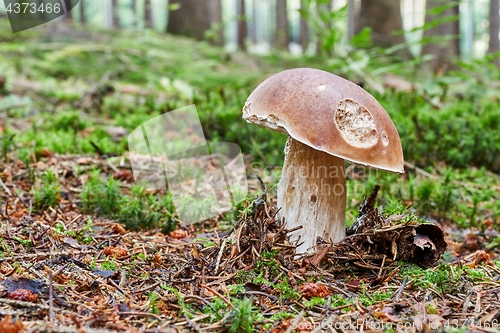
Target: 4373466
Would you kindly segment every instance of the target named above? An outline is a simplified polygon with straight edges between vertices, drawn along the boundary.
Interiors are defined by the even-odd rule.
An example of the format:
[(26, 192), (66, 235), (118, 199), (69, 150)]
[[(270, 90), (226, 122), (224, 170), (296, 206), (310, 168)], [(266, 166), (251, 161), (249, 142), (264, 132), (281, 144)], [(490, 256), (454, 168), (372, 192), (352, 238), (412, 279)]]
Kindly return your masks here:
[(18, 2), (16, 3), (8, 3), (6, 10), (7, 13), (24, 14), (48, 13), (49, 14), (54, 13), (59, 14), (62, 10), (61, 3), (54, 3), (48, 2), (39, 4), (35, 2), (24, 2), (20, 3)]
[(476, 328), (489, 328), (498, 329), (500, 326), (499, 320), (495, 319), (488, 321), (482, 321), (481, 319), (467, 318), (448, 319), (441, 324), (445, 328), (452, 328), (454, 329), (467, 328), (471, 329)]

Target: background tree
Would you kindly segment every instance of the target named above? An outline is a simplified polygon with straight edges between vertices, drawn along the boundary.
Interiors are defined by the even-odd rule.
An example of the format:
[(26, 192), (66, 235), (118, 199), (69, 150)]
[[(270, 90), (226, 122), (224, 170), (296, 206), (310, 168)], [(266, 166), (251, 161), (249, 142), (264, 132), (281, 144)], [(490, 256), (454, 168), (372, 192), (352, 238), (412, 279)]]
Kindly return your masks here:
[[(403, 31), (403, 24), (401, 12), (401, 5), (400, 0), (361, 0), (361, 4), (355, 28), (355, 32), (359, 33), (363, 28), (367, 27), (371, 28), (372, 34), (372, 41), (374, 46), (378, 46), (386, 48), (405, 43)], [(400, 52), (409, 55), (409, 51), (406, 49)], [(350, 2), (352, 5), (353, 1)]]
[(79, 20), (82, 25), (84, 25), (86, 21), (85, 8), (85, 0), (80, 0), (79, 3)]
[(308, 14), (306, 12), (308, 7), (307, 2), (309, 0), (301, 0), (300, 3), (300, 8), (301, 12), (300, 19), (300, 23), (299, 42), (302, 47), (304, 53), (305, 52), (306, 52), (308, 48), (309, 44), (309, 28), (307, 20), (305, 16)]
[(145, 26), (147, 28), (153, 28), (152, 8), (151, 1), (152, 0), (145, 0), (144, 16)]
[(348, 7), (347, 28), (347, 36), (349, 40), (354, 36), (355, 32), (356, 15), (355, 0), (348, 0)]
[(275, 43), (276, 47), (283, 50), (287, 50), (290, 42), (290, 36), (288, 19), (287, 0), (276, 0), (276, 18)]
[(489, 44), (488, 53), (492, 53), (496, 52), (500, 50), (499, 36), (500, 10), (500, 0), (490, 0), (489, 15)]
[(137, 15), (138, 10), (137, 5), (137, 0), (132, 0), (130, 4), (130, 9), (133, 14), (133, 23), (132, 23), (134, 27), (137, 27), (138, 22)]
[(452, 63), (452, 59), (460, 55), (459, 24), (459, 1), (450, 1), (426, 0), (426, 7), (424, 37), (424, 46), (421, 54), (430, 55), (434, 55), (433, 59), (429, 61), (428, 65), (435, 70), (440, 70)]
[(248, 36), (247, 20), (246, 13), (245, 4), (245, 0), (237, 0), (237, 15), (238, 19), (237, 30), (237, 40), (238, 46), (241, 50), (245, 51), (246, 49), (246, 45), (245, 43)]
[(112, 18), (111, 22), (112, 28), (119, 28), (120, 26), (119, 19), (119, 15), (118, 0), (112, 0), (112, 4), (111, 8)]
[[(222, 11), (221, 0), (172, 0), (169, 4), (171, 7), (177, 4), (181, 6), (178, 9), (170, 11), (167, 28), (167, 32), (178, 35), (180, 35), (194, 38), (198, 40), (203, 40), (205, 37), (205, 32), (211, 28), (213, 23), (220, 23), (222, 20)], [(220, 44), (222, 43), (222, 30), (219, 29), (213, 39)]]
[(69, 10), (69, 8), (67, 8), (68, 10), (64, 16), (64, 19), (67, 23), (72, 24), (73, 20), (72, 10)]

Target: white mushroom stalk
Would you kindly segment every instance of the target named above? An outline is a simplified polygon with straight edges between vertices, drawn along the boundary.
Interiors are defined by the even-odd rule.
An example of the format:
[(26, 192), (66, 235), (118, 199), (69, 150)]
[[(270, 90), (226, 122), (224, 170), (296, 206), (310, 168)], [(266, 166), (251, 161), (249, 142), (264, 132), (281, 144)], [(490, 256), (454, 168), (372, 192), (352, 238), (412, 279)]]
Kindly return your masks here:
[(313, 249), (319, 236), (325, 241), (339, 242), (345, 235), (346, 183), (344, 168), (344, 160), (359, 164), (393, 172), (403, 172), (404, 161), (401, 144), (398, 133), (388, 114), (373, 96), (354, 83), (327, 72), (308, 68), (298, 68), (279, 73), (269, 78), (259, 85), (248, 98), (243, 109), (243, 117), (246, 121), (289, 135), (285, 151), (285, 158), (281, 179), (278, 185), (278, 206), (281, 210), (278, 216), (285, 219), (287, 228), (291, 229), (301, 225), (302, 229), (292, 236), (292, 240), (300, 239), (301, 246), (296, 249), (298, 253), (307, 252)]
[(344, 167), (344, 160), (321, 151), (317, 150), (289, 137), (285, 149), (285, 159), (280, 180), (278, 186), (277, 205), (281, 208), (280, 215), (286, 218), (287, 228), (293, 228), (301, 226), (299, 243), (303, 243), (297, 248), (297, 252), (302, 253), (315, 246), (318, 237), (326, 241), (338, 242), (345, 237), (346, 182)]

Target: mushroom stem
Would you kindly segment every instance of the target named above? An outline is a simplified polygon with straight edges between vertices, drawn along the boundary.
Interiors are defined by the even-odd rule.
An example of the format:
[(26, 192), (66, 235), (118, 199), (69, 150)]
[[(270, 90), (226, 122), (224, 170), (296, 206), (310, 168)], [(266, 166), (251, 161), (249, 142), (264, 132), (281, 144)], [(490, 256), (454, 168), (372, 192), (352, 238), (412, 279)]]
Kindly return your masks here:
[(317, 150), (289, 137), (285, 149), (285, 159), (281, 177), (278, 187), (277, 203), (280, 208), (280, 216), (285, 218), (287, 228), (292, 228), (302, 225), (300, 243), (305, 242), (297, 248), (297, 253), (307, 252), (312, 247), (316, 245), (317, 236), (326, 241), (338, 242), (345, 237), (346, 181), (344, 167), (344, 160), (324, 152)]

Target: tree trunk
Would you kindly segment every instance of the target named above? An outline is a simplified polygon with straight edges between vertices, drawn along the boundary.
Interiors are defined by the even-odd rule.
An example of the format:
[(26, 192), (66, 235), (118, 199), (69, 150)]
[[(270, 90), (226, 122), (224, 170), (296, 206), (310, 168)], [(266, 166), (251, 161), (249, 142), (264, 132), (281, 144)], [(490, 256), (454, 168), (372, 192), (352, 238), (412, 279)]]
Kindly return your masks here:
[[(112, 26), (111, 17), (112, 19), (112, 7), (111, 0), (103, 0), (102, 2), (103, 20), (104, 26), (108, 29), (110, 29)], [(90, 8), (93, 8), (93, 6), (91, 3)]]
[(80, 0), (79, 11), (79, 18), (80, 24), (85, 25), (86, 20), (85, 9), (85, 0)]
[(132, 0), (131, 3), (130, 8), (132, 12), (133, 16), (133, 24), (134, 28), (137, 28), (138, 23), (137, 16), (137, 2), (136, 0)]
[(499, 32), (500, 26), (499, 27), (500, 19), (500, 7), (499, 9), (500, 0), (490, 0), (489, 17), (489, 34), (490, 36), (488, 52), (492, 53), (496, 52), (500, 50), (499, 36)]
[(475, 23), (474, 20), (475, 13), (474, 8), (474, 0), (467, 0), (464, 5), (466, 5), (465, 18), (463, 25), (464, 37), (463, 36), (464, 53), (469, 56), (473, 56), (474, 32)]
[[(180, 8), (169, 13), (167, 32), (178, 35), (190, 37), (199, 40), (203, 40), (205, 37), (205, 32), (211, 28), (213, 23), (220, 23), (222, 20), (222, 11), (221, 0), (171, 0), (169, 5), (179, 4)], [(212, 39), (218, 44), (222, 44), (222, 29), (218, 29)]]
[(119, 22), (118, 5), (118, 0), (112, 0), (112, 5), (111, 9), (112, 13), (112, 20), (111, 25), (112, 23), (112, 28), (119, 28), (120, 26)]
[(348, 40), (352, 39), (355, 33), (356, 12), (355, 4), (355, 0), (348, 0), (348, 9), (347, 28), (347, 32)]
[[(65, 6), (67, 7), (66, 9), (67, 11), (65, 15), (64, 16), (64, 21), (65, 21), (70, 24), (72, 24), (73, 20), (73, 17), (72, 12), (70, 6)], [(69, 1), (68, 1), (65, 3), (69, 3)]]
[[(363, 28), (368, 27), (372, 29), (372, 39), (373, 45), (387, 48), (404, 43), (405, 41), (404, 34), (402, 34), (403, 28), (400, 0), (361, 0), (361, 7), (355, 29), (356, 33), (359, 33)], [(409, 56), (409, 51), (405, 49), (400, 53)]]
[(237, 14), (238, 20), (237, 29), (238, 31), (237, 36), (237, 40), (238, 46), (241, 50), (246, 51), (246, 47), (245, 42), (248, 36), (247, 20), (245, 8), (245, 0), (237, 0)]
[(290, 36), (288, 22), (287, 4), (287, 0), (276, 0), (276, 21), (275, 40), (275, 44), (278, 49), (284, 50), (288, 50), (288, 46), (290, 42)]
[(253, 44), (258, 44), (259, 40), (259, 30), (258, 23), (259, 15), (257, 7), (258, 1), (259, 0), (252, 0), (254, 1), (250, 1), (252, 10), (252, 21), (250, 27), (250, 38)]
[[(459, 29), (459, 6), (452, 1), (445, 7), (443, 1), (433, 0), (426, 0), (426, 6), (425, 25), (430, 24), (432, 22), (438, 23), (441, 21), (447, 22), (425, 30), (424, 33), (424, 39), (427, 39), (427, 43), (423, 46), (422, 54), (435, 56), (435, 58), (429, 61), (428, 65), (434, 70), (439, 71), (451, 64), (452, 59), (459, 56), (460, 52)], [(436, 7), (444, 7), (440, 12), (432, 16), (431, 12), (440, 9)]]
[(301, 0), (300, 4), (300, 8), (302, 12), (300, 15), (300, 26), (299, 41), (302, 48), (304, 54), (307, 50), (309, 45), (309, 28), (307, 18), (306, 16), (307, 14), (308, 5), (307, 0)]
[(151, 7), (151, 0), (145, 0), (144, 19), (146, 28), (153, 28), (153, 21)]

